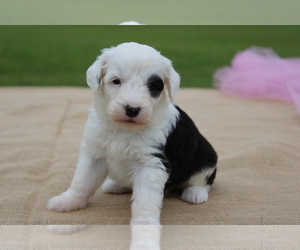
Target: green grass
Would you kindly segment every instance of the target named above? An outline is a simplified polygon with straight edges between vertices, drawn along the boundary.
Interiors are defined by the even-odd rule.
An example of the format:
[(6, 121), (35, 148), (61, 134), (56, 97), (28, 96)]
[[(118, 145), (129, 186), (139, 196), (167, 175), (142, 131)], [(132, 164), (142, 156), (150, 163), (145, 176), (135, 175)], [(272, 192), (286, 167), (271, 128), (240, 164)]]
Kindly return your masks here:
[(300, 26), (0, 26), (0, 86), (86, 86), (85, 79), (86, 70), (100, 52), (100, 49), (110, 47), (126, 41), (134, 41), (152, 46), (158, 50), (164, 55), (172, 60), (175, 68), (182, 78), (181, 87), (212, 87), (212, 75), (217, 68), (229, 64), (236, 52), (250, 47), (254, 45), (273, 48), (281, 57), (291, 57), (300, 56)]

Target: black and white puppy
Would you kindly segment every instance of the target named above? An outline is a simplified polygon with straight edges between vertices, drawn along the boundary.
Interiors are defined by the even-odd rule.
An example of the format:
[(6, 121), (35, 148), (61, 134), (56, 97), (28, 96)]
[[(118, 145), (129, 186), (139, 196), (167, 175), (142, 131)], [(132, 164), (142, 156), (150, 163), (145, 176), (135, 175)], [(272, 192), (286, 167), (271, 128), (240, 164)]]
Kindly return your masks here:
[(173, 68), (171, 61), (164, 57), (157, 51), (151, 47), (131, 42), (122, 44), (102, 51), (102, 53), (87, 71), (87, 82), (93, 91), (93, 102), (85, 128), (78, 162), (71, 186), (67, 191), (58, 196), (52, 198), (48, 203), (47, 208), (53, 211), (66, 212), (85, 208), (89, 199), (101, 185), (104, 192), (121, 193), (132, 191), (132, 225), (159, 225), (162, 202), (165, 190), (176, 188), (183, 188), (182, 199), (188, 202), (197, 204), (207, 202), (208, 194), (216, 174), (217, 154), (209, 142), (201, 135), (193, 122), (188, 115), (172, 102), (179, 88), (180, 78)]

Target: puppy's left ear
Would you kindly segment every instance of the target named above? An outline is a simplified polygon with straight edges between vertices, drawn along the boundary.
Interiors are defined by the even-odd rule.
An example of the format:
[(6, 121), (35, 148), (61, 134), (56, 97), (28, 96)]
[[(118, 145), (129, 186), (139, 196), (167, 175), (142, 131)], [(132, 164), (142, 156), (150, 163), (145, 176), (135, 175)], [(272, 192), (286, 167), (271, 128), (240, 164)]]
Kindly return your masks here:
[(99, 56), (95, 62), (89, 67), (86, 73), (86, 79), (87, 83), (92, 90), (93, 92), (97, 92), (99, 85), (100, 87), (101, 81), (101, 71), (102, 63), (101, 56)]
[(179, 89), (180, 83), (180, 77), (178, 73), (176, 72), (172, 66), (173, 65), (170, 65), (168, 74), (167, 85), (168, 90), (171, 101), (174, 99)]

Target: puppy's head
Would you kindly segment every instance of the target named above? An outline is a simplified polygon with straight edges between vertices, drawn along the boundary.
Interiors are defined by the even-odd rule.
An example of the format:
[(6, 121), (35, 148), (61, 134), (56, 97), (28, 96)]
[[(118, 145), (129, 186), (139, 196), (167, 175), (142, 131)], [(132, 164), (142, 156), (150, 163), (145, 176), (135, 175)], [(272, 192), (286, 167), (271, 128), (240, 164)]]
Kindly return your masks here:
[(150, 46), (133, 43), (124, 43), (108, 49), (104, 49), (102, 53), (87, 71), (87, 82), (93, 91), (99, 94), (99, 98), (104, 100), (105, 106), (103, 112), (106, 112), (112, 122), (123, 129), (130, 130), (136, 130), (141, 129), (152, 121), (153, 117), (161, 116), (168, 103), (173, 100), (179, 88), (180, 78), (173, 68), (171, 61), (164, 57), (157, 51)]

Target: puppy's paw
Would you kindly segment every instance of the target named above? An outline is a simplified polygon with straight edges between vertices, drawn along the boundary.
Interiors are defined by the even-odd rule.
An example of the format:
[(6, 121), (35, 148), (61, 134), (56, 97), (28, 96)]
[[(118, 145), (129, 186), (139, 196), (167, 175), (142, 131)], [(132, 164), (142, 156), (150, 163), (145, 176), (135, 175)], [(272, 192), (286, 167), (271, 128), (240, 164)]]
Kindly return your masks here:
[(188, 186), (183, 192), (181, 198), (183, 200), (190, 203), (197, 204), (203, 203), (207, 201), (208, 199), (208, 192), (205, 188), (194, 186)]
[(137, 250), (141, 249), (146, 250), (159, 250), (160, 248), (161, 227), (160, 225), (132, 225), (131, 228), (131, 241), (130, 250)]
[(108, 193), (120, 194), (123, 193), (129, 193), (133, 191), (129, 188), (124, 187), (120, 185), (113, 180), (112, 179), (108, 179), (103, 183), (102, 187), (102, 191)]
[(84, 199), (78, 196), (72, 195), (67, 191), (58, 196), (56, 196), (49, 200), (48, 204), (47, 204), (46, 208), (52, 211), (59, 212), (68, 212), (78, 210), (86, 207), (87, 203), (88, 202)]

